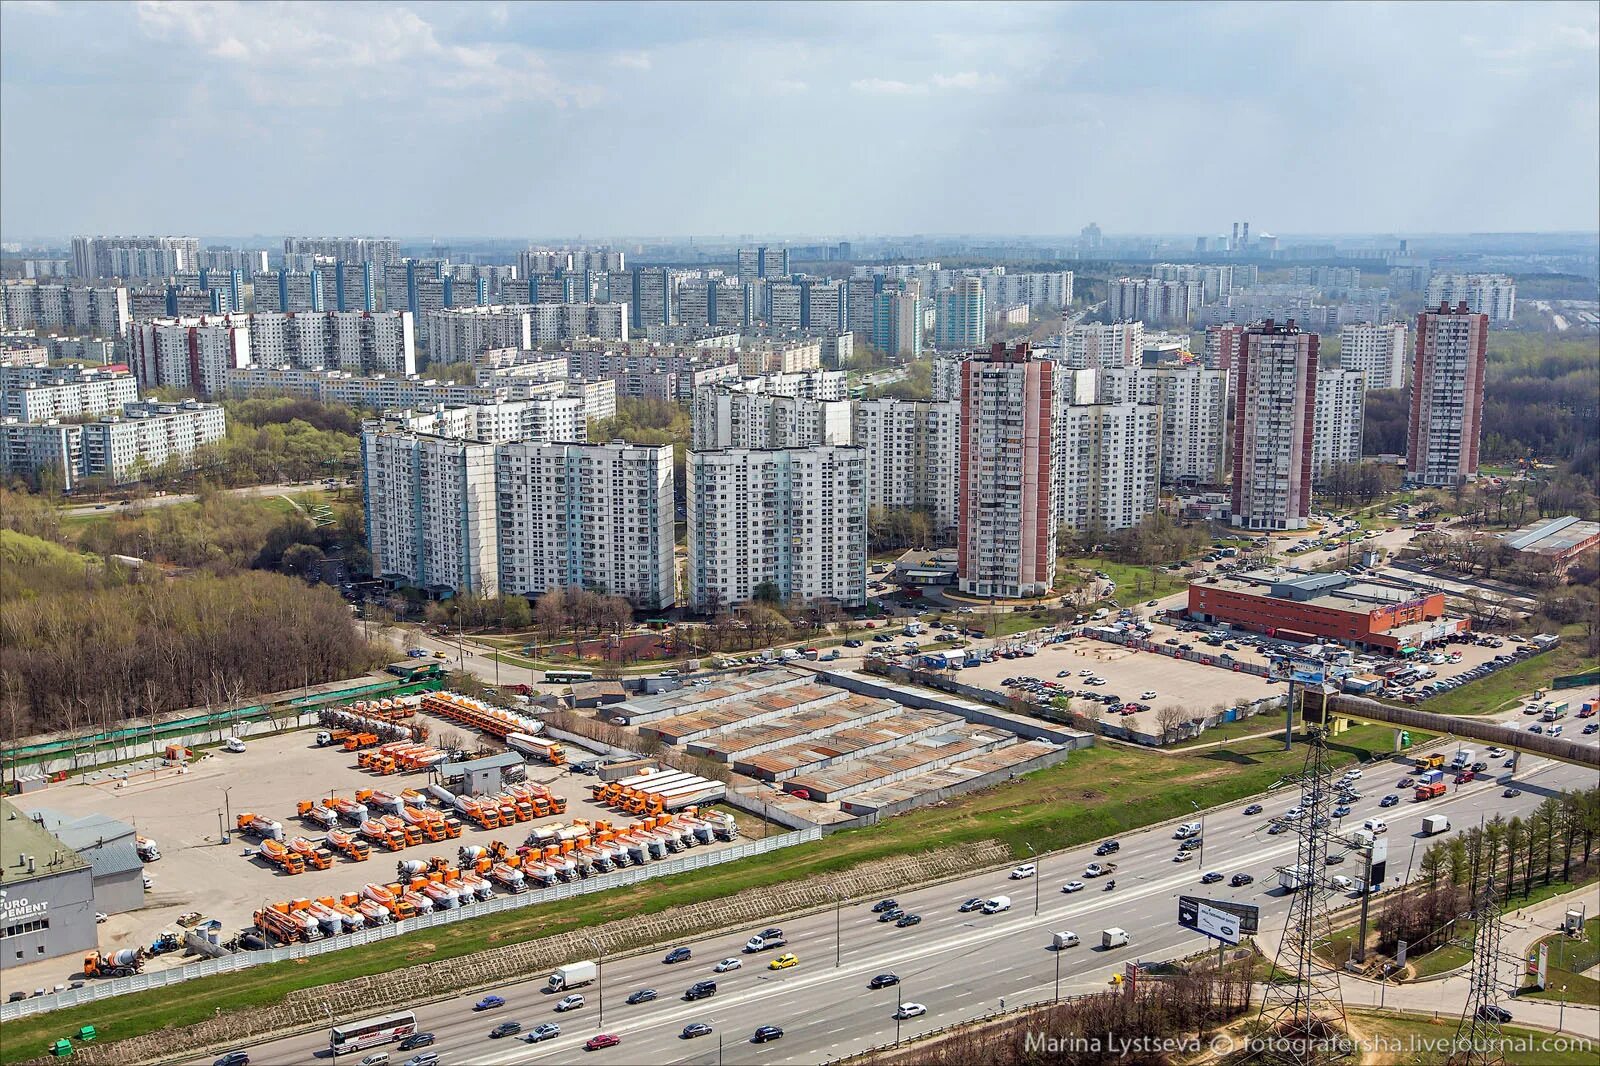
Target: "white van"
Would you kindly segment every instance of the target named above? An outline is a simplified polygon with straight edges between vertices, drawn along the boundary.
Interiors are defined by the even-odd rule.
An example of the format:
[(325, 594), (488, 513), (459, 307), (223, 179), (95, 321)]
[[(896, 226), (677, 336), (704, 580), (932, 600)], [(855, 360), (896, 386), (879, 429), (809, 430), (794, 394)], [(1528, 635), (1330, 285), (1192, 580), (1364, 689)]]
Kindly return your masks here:
[(986, 914), (994, 914), (1009, 910), (1011, 906), (1010, 896), (1000, 895), (986, 901), (982, 907), (982, 912)]
[(1076, 933), (1069, 931), (1054, 932), (1052, 945), (1054, 949), (1059, 950), (1078, 945), (1081, 941)]
[(1354, 882), (1349, 877), (1342, 875), (1335, 875), (1330, 880), (1331, 886), (1336, 890), (1342, 892), (1347, 892), (1352, 890)]
[(1387, 824), (1383, 820), (1375, 818), (1369, 818), (1363, 822), (1363, 828), (1371, 833), (1380, 835), (1387, 832)]
[(1201, 824), (1198, 822), (1187, 822), (1178, 826), (1174, 834), (1174, 838), (1179, 839), (1186, 839), (1198, 835), (1201, 831)]

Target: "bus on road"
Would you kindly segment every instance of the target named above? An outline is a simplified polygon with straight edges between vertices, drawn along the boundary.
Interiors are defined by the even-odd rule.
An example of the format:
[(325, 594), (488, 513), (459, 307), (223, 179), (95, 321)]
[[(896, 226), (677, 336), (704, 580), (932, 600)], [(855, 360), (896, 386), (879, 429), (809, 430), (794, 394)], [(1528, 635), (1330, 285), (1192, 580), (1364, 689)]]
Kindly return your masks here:
[(593, 674), (591, 670), (571, 669), (557, 669), (544, 671), (544, 682), (551, 684), (567, 684), (593, 681)]
[(414, 1034), (417, 1027), (414, 1012), (403, 1011), (352, 1023), (344, 1023), (334, 1026), (330, 1033), (330, 1048), (335, 1056), (403, 1039)]

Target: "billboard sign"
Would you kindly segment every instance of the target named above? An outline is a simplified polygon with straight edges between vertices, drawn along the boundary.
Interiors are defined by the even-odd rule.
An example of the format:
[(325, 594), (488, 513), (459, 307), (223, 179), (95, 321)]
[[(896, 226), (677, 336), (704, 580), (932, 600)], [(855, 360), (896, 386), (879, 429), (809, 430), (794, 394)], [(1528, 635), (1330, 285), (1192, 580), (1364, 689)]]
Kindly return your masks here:
[(1178, 922), (1181, 927), (1230, 944), (1237, 944), (1242, 937), (1255, 934), (1259, 927), (1259, 908), (1253, 905), (1235, 903), (1230, 901), (1203, 900), (1195, 897), (1179, 896)]

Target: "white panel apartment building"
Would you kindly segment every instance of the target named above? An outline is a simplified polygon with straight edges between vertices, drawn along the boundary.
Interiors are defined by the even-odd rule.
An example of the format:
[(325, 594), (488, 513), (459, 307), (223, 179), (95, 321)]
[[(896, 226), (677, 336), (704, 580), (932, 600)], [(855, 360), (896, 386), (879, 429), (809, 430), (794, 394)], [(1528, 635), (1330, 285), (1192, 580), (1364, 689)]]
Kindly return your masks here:
[(425, 344), (431, 361), (437, 363), (468, 362), (484, 351), (499, 348), (527, 349), (533, 346), (531, 319), (532, 305), (493, 305), (467, 307), (430, 311), (425, 316)]
[(223, 318), (191, 318), (161, 319), (137, 323), (129, 332), (129, 361), (143, 389), (161, 386), (193, 391), (200, 398), (219, 396), (227, 391), (229, 371), (251, 365), (250, 335), (246, 326), (231, 324)]
[(1145, 335), (1144, 323), (1139, 321), (1123, 321), (1107, 324), (1079, 324), (1068, 329), (1064, 337), (1062, 361), (1067, 368), (1107, 370), (1142, 366)]
[(200, 446), (220, 441), (226, 433), (226, 417), (219, 405), (188, 401), (176, 404), (145, 401), (125, 404), (121, 417), (109, 416), (83, 425), (83, 470), (86, 476), (102, 476), (117, 484), (126, 483), (136, 479), (142, 470), (159, 468), (170, 460), (185, 461)]
[(131, 322), (129, 290), (125, 287), (48, 284), (8, 281), (0, 286), (0, 329), (49, 332), (86, 333), (101, 337), (122, 338)]
[(137, 383), (132, 373), (92, 367), (18, 368), (0, 367), (0, 416), (13, 418), (25, 422), (42, 422), (54, 419), (94, 416), (118, 411), (126, 404), (138, 400)]
[(1189, 367), (1129, 368), (1100, 372), (1096, 396), (1100, 402), (1155, 404), (1161, 408), (1160, 475), (1163, 485), (1222, 485), (1226, 471), (1227, 451), (1228, 371), (1193, 366)]
[(1051, 448), (1055, 477), (1051, 492), (1055, 523), (1076, 531), (1114, 531), (1134, 527), (1157, 508), (1160, 484), (1161, 407), (1154, 404), (1127, 402), (1061, 405)]
[(865, 451), (868, 506), (895, 509), (916, 509), (930, 512), (937, 527), (948, 530), (956, 526), (959, 471), (960, 405), (956, 400), (930, 402), (887, 399), (856, 401), (853, 417), (852, 442)]
[(1363, 427), (1366, 385), (1364, 373), (1358, 370), (1329, 367), (1318, 368), (1313, 426), (1313, 477), (1323, 477), (1333, 465), (1360, 462), (1362, 451)]
[(1497, 274), (1436, 274), (1429, 281), (1426, 289), (1424, 305), (1428, 308), (1435, 308), (1443, 304), (1454, 307), (1464, 302), (1470, 312), (1488, 315), (1490, 323), (1510, 323), (1515, 317), (1516, 289), (1515, 281), (1508, 276)]
[(1169, 281), (1153, 278), (1123, 278), (1111, 279), (1108, 288), (1107, 312), (1112, 321), (1141, 321), (1155, 325), (1187, 325), (1200, 308), (1202, 303), (1202, 281)]
[(760, 585), (771, 583), (785, 601), (835, 600), (845, 606), (862, 606), (866, 599), (867, 536), (866, 458), (862, 447), (820, 446), (799, 449), (690, 451), (687, 463), (688, 541), (688, 602), (697, 611), (712, 612), (751, 601)]
[(669, 446), (649, 447), (616, 442), (598, 444), (514, 442), (499, 446), (496, 467), (499, 515), (500, 590), (505, 594), (536, 595), (556, 589), (578, 587), (626, 597), (640, 610), (660, 610), (675, 604), (673, 449)]
[(422, 589), (437, 597), (462, 594), (497, 595), (499, 572), (494, 444), (395, 429), (377, 422), (368, 422), (363, 429), (363, 490), (373, 574), (392, 584)]
[(548, 442), (583, 442), (588, 439), (585, 412), (582, 400), (565, 397), (536, 397), (527, 399), (437, 407), (433, 410), (409, 411), (394, 417), (410, 430), (434, 435), (499, 443), (515, 441)]
[(1396, 389), (1405, 386), (1409, 353), (1407, 349), (1407, 327), (1403, 322), (1376, 324), (1367, 322), (1347, 325), (1341, 327), (1340, 364), (1344, 369), (1362, 372), (1366, 389)]
[(715, 385), (697, 389), (694, 396), (692, 447), (698, 450), (725, 448), (792, 448), (826, 444), (851, 444), (851, 410), (849, 400), (822, 401), (798, 396), (774, 395), (750, 389), (741, 384)]
[(414, 374), (416, 370), (414, 317), (408, 312), (278, 312), (224, 316), (228, 323), (249, 329), (251, 365), (264, 368), (338, 369), (362, 373)]

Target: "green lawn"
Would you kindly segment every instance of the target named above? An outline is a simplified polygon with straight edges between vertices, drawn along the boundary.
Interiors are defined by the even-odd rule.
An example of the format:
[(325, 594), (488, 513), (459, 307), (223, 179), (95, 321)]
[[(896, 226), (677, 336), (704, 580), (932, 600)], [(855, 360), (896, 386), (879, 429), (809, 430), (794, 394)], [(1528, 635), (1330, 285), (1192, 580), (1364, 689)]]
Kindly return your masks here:
[[(1041, 852), (1079, 844), (1189, 812), (1191, 800), (1203, 806), (1232, 802), (1262, 791), (1302, 767), (1303, 748), (1285, 754), (1275, 741), (1244, 741), (1231, 748), (1175, 758), (1108, 744), (1073, 755), (1068, 761), (933, 809), (916, 810), (875, 827), (840, 832), (826, 839), (728, 865), (561, 902), (468, 921), (347, 951), (187, 983), (179, 996), (167, 990), (118, 997), (8, 1024), (0, 1063), (38, 1056), (47, 1042), (89, 1023), (97, 1026), (103, 1040), (121, 1039), (210, 1017), (213, 1009), (266, 1009), (292, 989), (343, 981), (598, 924), (633, 913), (646, 913), (845, 869), (864, 861), (993, 839), (1004, 841), (1019, 858), (1030, 844)], [(1391, 731), (1377, 727), (1358, 727), (1336, 739), (1331, 756), (1335, 766), (1387, 750)], [(714, 907), (702, 911), (715, 923)]]
[[(1352, 1029), (1374, 1047), (1371, 1060), (1393, 1066), (1435, 1066), (1448, 1060), (1459, 1018), (1453, 1015), (1444, 1015), (1436, 1020), (1419, 1015), (1400, 1015), (1352, 1011), (1348, 1016)], [(1507, 1066), (1592, 1066), (1595, 1060), (1595, 1048), (1572, 1047), (1577, 1038), (1512, 1026), (1502, 1026), (1501, 1033), (1506, 1042), (1502, 1052)]]
[[(1518, 992), (1519, 997), (1584, 1004), (1600, 1008), (1600, 981), (1583, 973), (1600, 962), (1600, 916), (1587, 919), (1583, 940), (1574, 940), (1560, 933), (1545, 937), (1539, 943), (1549, 945), (1545, 989), (1538, 991), (1525, 989)], [(1529, 958), (1536, 957), (1538, 944), (1534, 944), (1527, 954)]]
[(1117, 585), (1115, 597), (1126, 606), (1136, 599), (1141, 601), (1161, 598), (1187, 588), (1187, 583), (1180, 575), (1158, 573), (1154, 567), (1112, 562), (1100, 557), (1078, 557), (1059, 560), (1059, 566), (1080, 568), (1092, 572), (1097, 570), (1106, 573)]

